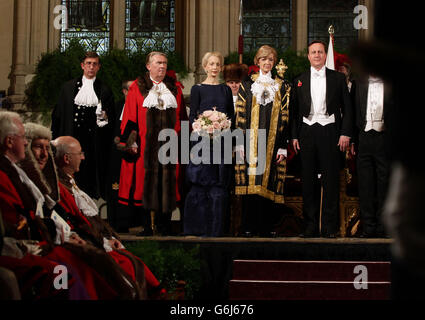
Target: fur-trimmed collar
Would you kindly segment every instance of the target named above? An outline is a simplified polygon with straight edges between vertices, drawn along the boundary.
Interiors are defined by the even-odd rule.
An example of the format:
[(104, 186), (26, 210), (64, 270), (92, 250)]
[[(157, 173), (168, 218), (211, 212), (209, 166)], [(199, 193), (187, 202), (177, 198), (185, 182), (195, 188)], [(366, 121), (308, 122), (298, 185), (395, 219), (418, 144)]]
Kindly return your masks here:
[[(150, 78), (149, 72), (147, 72), (143, 75), (138, 77), (137, 81), (139, 89), (144, 98), (145, 97), (146, 97), (153, 86), (153, 82)], [(177, 89), (176, 80), (171, 77), (167, 75), (166, 75), (163, 81), (163, 82), (171, 92), (174, 96), (177, 96), (178, 91)]]
[(57, 171), (58, 173), (58, 178), (61, 184), (72, 194), (72, 186), (70, 177), (60, 168), (59, 167)]

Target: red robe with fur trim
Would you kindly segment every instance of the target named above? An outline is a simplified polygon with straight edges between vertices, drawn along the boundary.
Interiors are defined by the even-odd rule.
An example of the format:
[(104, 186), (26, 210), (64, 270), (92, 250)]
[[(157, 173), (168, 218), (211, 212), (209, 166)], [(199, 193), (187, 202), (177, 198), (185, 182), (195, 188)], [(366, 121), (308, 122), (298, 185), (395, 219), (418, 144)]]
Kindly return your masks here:
[[(160, 285), (159, 281), (156, 278), (143, 261), (126, 250), (112, 250), (114, 251), (107, 252), (114, 260), (133, 280), (138, 282), (141, 287), (143, 286), (142, 279), (140, 279), (140, 271), (136, 270), (135, 264), (139, 263), (143, 268), (144, 280), (145, 278), (148, 289), (154, 288)], [(76, 229), (77, 233), (84, 230), (84, 234), (91, 231), (93, 227), (87, 217), (79, 210), (74, 197), (63, 184), (59, 182), (60, 198), (59, 204), (70, 214), (77, 218), (80, 223), (78, 226), (71, 226), (73, 230)], [(103, 234), (96, 235), (92, 234), (94, 238), (100, 238), (97, 242), (103, 241)]]
[[(63, 184), (59, 182), (58, 184), (60, 193), (60, 201), (58, 202), (67, 212), (71, 214), (75, 217), (82, 223), (87, 224), (91, 229), (91, 225), (90, 223), (84, 215), (85, 214), (81, 213), (76, 204), (73, 196), (66, 188)], [(77, 226), (71, 226), (72, 229)]]
[(6, 173), (0, 170), (0, 206), (1, 212), (5, 226), (6, 235), (19, 239), (26, 238), (28, 237), (27, 228), (28, 227), (18, 228), (18, 224), (21, 222), (23, 227), (25, 222), (23, 221), (28, 220), (27, 215), (34, 215), (34, 212), (29, 210), (25, 210), (22, 201), (19, 196), (15, 188)]
[[(36, 291), (36, 296), (31, 297), (37, 299), (50, 298), (61, 293), (52, 286), (52, 280), (58, 275), (52, 272), (56, 265), (65, 265), (69, 273), (69, 284), (70, 291), (68, 296), (60, 296), (64, 298), (87, 299), (108, 299), (117, 298), (117, 294), (99, 274), (70, 251), (57, 245), (50, 252), (43, 256), (25, 255), (22, 259), (0, 256), (0, 265), (13, 271), (18, 278), (22, 297), (27, 298), (33, 286)], [(5, 227), (5, 236), (20, 239), (31, 239), (28, 226), (36, 227), (41, 225), (31, 223), (39, 218), (34, 217), (33, 202), (32, 196), (26, 188), (20, 181), (16, 171), (4, 156), (0, 156), (0, 211), (2, 215)], [(44, 240), (48, 240), (43, 235), (43, 231), (39, 230), (40, 234)], [(27, 224), (20, 224), (20, 222), (27, 220)], [(79, 286), (78, 290), (72, 286)], [(47, 242), (39, 242), (40, 245)]]
[[(160, 124), (150, 124), (149, 121), (156, 119), (154, 115), (149, 118), (149, 113), (147, 108), (143, 107), (144, 96), (141, 91), (140, 86), (140, 80), (136, 80), (131, 84), (126, 100), (125, 107), (121, 124), (121, 136), (125, 139), (130, 127), (133, 129), (138, 128), (138, 138), (137, 142), (140, 154), (135, 162), (128, 161), (124, 158), (121, 165), (121, 171), (118, 197), (121, 204), (128, 205), (143, 206), (147, 195), (143, 192), (149, 192), (149, 197), (156, 197), (158, 194), (157, 190), (146, 190), (145, 182), (148, 181), (149, 187), (158, 185), (158, 181), (151, 181), (157, 179), (152, 171), (152, 177), (146, 176), (146, 168), (150, 169), (151, 163), (159, 162), (155, 151), (150, 155), (145, 155), (147, 144), (155, 144), (158, 138), (155, 134), (148, 132), (147, 127), (148, 123), (157, 130), (159, 125), (162, 125), (161, 129), (165, 128), (163, 124), (164, 120), (160, 119)], [(180, 121), (187, 118), (181, 86), (180, 82), (175, 82), (176, 90), (176, 98), (178, 107), (175, 111), (175, 119), (172, 120), (174, 124), (171, 128), (173, 128), (179, 136), (181, 127)], [(178, 163), (175, 167), (175, 181), (168, 183), (166, 179), (162, 178), (162, 185), (163, 193), (176, 193), (171, 196), (178, 202), (181, 198), (180, 188), (182, 175), (180, 166)], [(166, 212), (170, 209), (163, 206), (161, 211)], [(146, 165), (145, 160), (150, 158), (150, 165)], [(171, 78), (166, 77), (163, 82), (167, 84), (166, 80)], [(144, 92), (145, 97), (149, 90)], [(145, 76), (142, 81), (149, 78)], [(155, 150), (156, 146), (150, 149)], [(122, 140), (122, 145), (126, 142)], [(156, 208), (146, 208), (151, 210)], [(158, 111), (165, 113), (166, 111)], [(151, 170), (156, 171), (156, 168)]]

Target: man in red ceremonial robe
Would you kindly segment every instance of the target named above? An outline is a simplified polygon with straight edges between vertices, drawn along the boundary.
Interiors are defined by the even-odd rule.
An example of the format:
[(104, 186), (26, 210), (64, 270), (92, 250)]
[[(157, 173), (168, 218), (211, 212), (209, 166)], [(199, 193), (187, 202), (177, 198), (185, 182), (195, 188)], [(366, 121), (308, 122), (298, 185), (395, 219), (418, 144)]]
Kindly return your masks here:
[[(54, 246), (51, 236), (44, 221), (41, 207), (48, 204), (42, 193), (31, 181), (23, 170), (16, 164), (25, 158), (25, 150), (27, 143), (25, 136), (25, 132), (20, 116), (14, 112), (0, 111), (0, 211), (4, 222), (5, 232), (4, 244), (0, 258), (0, 265), (14, 272), (19, 281), (21, 297), (25, 299), (55, 298), (76, 299), (94, 299), (103, 298), (108, 299), (117, 297), (117, 293), (97, 273), (82, 260), (67, 249), (61, 246)], [(53, 286), (53, 282), (57, 275), (54, 271), (57, 265), (66, 266), (68, 273), (68, 281), (69, 289), (57, 289)]]
[(134, 81), (130, 88), (124, 109), (121, 127), (120, 147), (126, 151), (122, 161), (119, 191), (119, 203), (129, 206), (144, 207), (146, 213), (143, 222), (144, 229), (141, 235), (151, 235), (158, 232), (163, 235), (169, 234), (171, 212), (177, 208), (177, 202), (181, 200), (180, 177), (180, 167), (177, 163), (177, 154), (173, 163), (159, 163), (158, 154), (160, 149), (166, 142), (159, 141), (158, 136), (163, 129), (174, 129), (177, 138), (180, 132), (180, 121), (187, 118), (181, 86), (173, 77), (167, 76), (167, 56), (161, 52), (151, 52), (147, 57), (146, 67), (148, 72)]
[[(79, 143), (75, 138), (66, 136), (58, 138), (51, 143), (56, 147), (55, 157), (59, 182), (61, 199), (60, 204), (74, 217), (83, 217), (75, 221), (66, 220), (69, 224), (73, 223), (73, 230), (79, 233), (84, 240), (93, 245), (107, 252), (122, 269), (137, 283), (139, 292), (139, 297), (153, 299), (160, 298), (166, 293), (158, 281), (146, 265), (137, 257), (125, 249), (120, 240), (120, 237), (110, 225), (100, 217), (98, 208), (95, 202), (84, 191), (79, 188), (74, 179), (74, 173), (78, 171), (81, 160), (84, 160), (83, 152)], [(56, 170), (50, 170), (43, 162), (44, 157), (39, 154), (36, 149), (39, 139), (32, 139), (32, 152), (39, 164), (45, 177), (52, 176), (51, 172)]]

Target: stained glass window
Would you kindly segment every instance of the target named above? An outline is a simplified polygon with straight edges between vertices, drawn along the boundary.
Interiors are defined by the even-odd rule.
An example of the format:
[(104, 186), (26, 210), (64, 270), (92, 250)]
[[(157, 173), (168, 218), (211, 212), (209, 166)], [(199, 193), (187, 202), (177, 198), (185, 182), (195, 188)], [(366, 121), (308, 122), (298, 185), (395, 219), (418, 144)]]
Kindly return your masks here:
[(255, 51), (261, 46), (266, 44), (283, 51), (291, 45), (291, 4), (292, 0), (264, 0), (260, 1), (256, 0), (243, 0), (243, 25), (244, 47), (244, 52), (250, 52)]
[(334, 39), (334, 46), (339, 49), (348, 49), (352, 43), (358, 40), (358, 31), (354, 28), (353, 23), (356, 16), (353, 12), (356, 5), (358, 5), (358, 0), (308, 0), (308, 11), (309, 15), (308, 22), (308, 41), (309, 43), (314, 40), (321, 40), (328, 44), (329, 40), (328, 27), (333, 24), (335, 30)]
[(78, 39), (81, 44), (89, 51), (95, 51), (99, 54), (103, 53), (109, 50), (110, 42), (110, 0), (62, 0), (62, 5), (66, 6), (67, 11), (62, 11), (63, 22), (64, 21), (68, 22), (62, 24), (61, 35), (61, 49), (65, 50), (68, 46), (71, 39)]
[(149, 51), (156, 50), (168, 52), (175, 52), (175, 1), (161, 0), (126, 0), (126, 26), (125, 45), (127, 49), (133, 52), (138, 51)]

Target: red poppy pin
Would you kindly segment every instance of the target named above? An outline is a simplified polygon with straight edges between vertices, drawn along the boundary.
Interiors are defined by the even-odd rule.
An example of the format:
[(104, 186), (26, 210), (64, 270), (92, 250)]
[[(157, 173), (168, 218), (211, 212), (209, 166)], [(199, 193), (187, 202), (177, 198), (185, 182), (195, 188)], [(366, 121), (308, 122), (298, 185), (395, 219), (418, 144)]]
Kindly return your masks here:
[(299, 87), (303, 86), (302, 85), (302, 83), (299, 79), (297, 85)]

